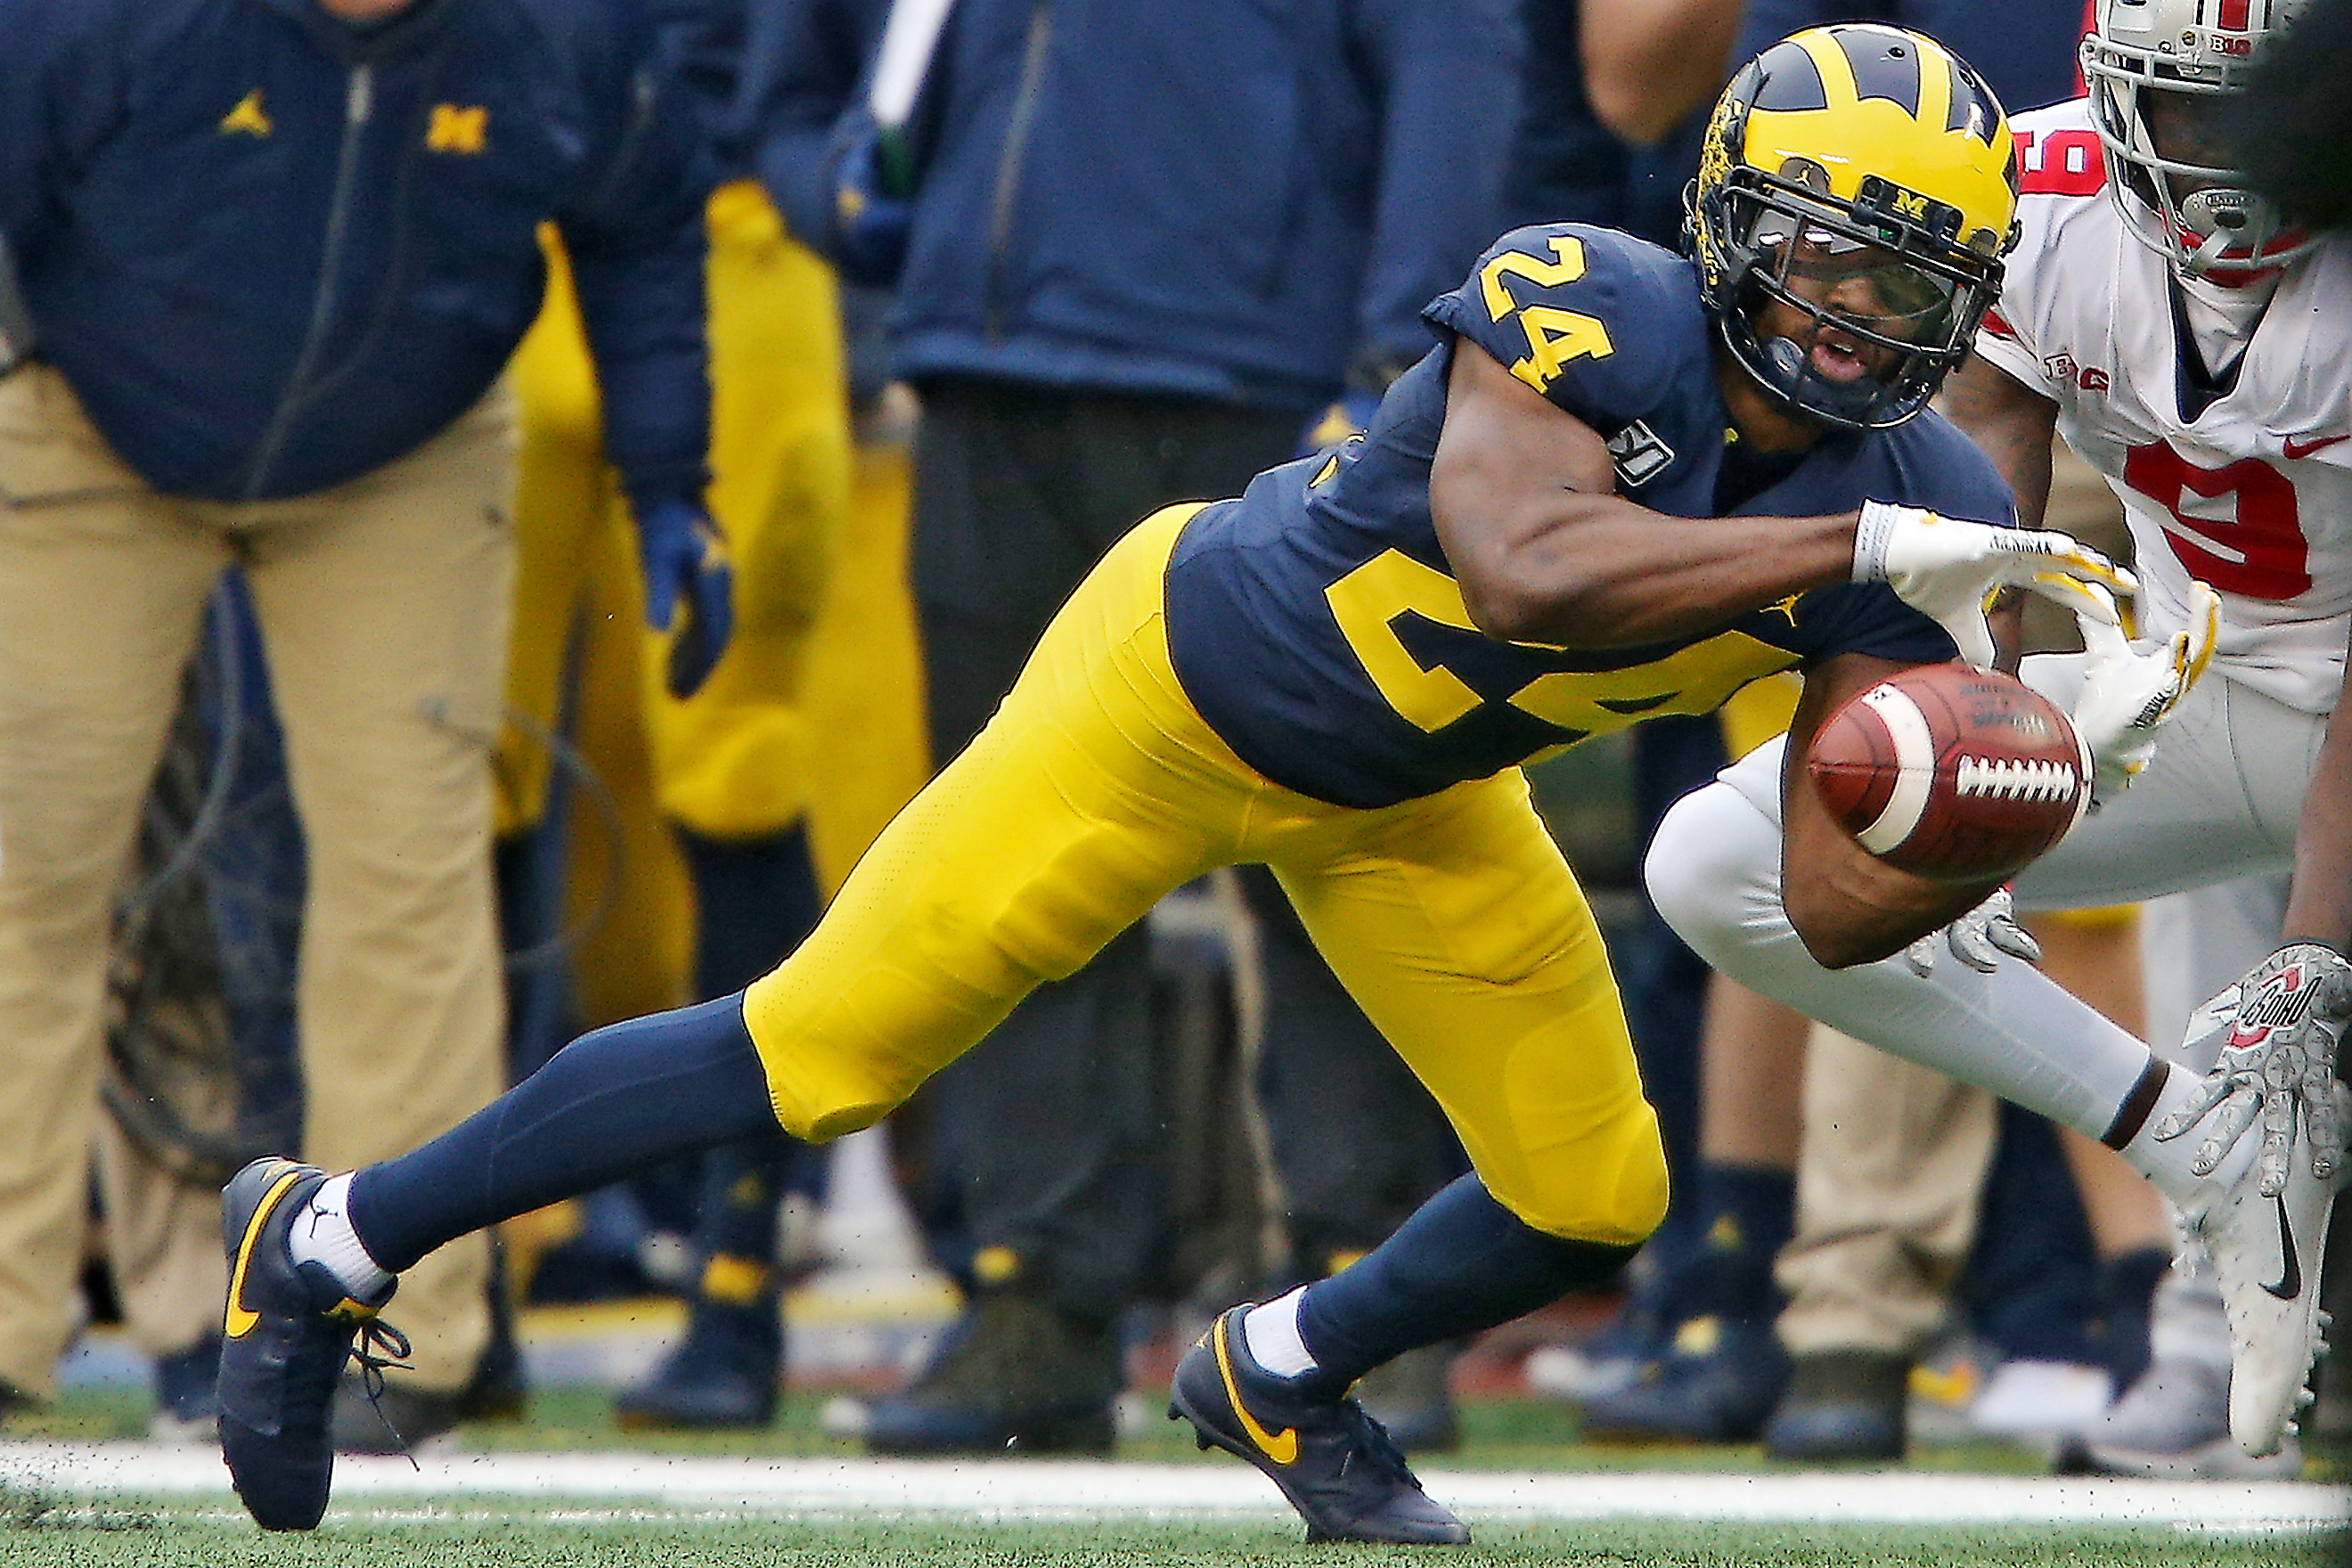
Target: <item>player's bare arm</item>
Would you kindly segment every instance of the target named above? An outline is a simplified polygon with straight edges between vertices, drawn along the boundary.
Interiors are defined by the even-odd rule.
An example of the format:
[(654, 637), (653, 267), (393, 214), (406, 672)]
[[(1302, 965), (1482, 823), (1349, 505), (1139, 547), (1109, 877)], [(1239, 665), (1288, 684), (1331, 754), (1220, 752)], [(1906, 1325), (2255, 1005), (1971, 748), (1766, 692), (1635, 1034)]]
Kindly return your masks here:
[[(2012, 489), (2019, 526), (2034, 530), (2043, 526), (2051, 486), (2057, 404), (1972, 353), (1945, 382), (1938, 407), (1989, 458)], [(1990, 618), (1996, 643), (2001, 651), (1995, 667), (2012, 674), (2017, 673), (2021, 637), (2021, 607), (2013, 594)]]
[(1857, 514), (1809, 518), (1691, 519), (1664, 515), (1614, 494), (1615, 474), (1600, 434), (1521, 382), (1475, 343), (1456, 339), (1444, 419), (1431, 471), (1430, 496), (1435, 529), (1474, 622), (1492, 637), (1570, 647), (1633, 647), (1704, 630), (1798, 593), (1850, 579)]
[(1708, 101), (1722, 84), (1744, 7), (1734, 0), (1588, 0), (1578, 10), (1587, 96), (1595, 114), (1612, 132), (1629, 142), (1648, 143), (1664, 136), (1691, 110)]
[(1945, 382), (1940, 410), (1988, 456), (2011, 488), (2021, 527), (2042, 528), (2050, 493), (2057, 404), (1973, 353)]
[(1906, 667), (1859, 653), (1828, 658), (1807, 674), (1803, 693), (1791, 721), (1782, 782), (1784, 903), (1791, 923), (1809, 953), (1825, 968), (1840, 968), (1888, 957), (1975, 908), (2001, 885), (1999, 878), (1967, 883), (1933, 880), (1906, 872), (1868, 853), (1831, 816), (1806, 772), (1805, 760), (1818, 726), (1849, 699)]

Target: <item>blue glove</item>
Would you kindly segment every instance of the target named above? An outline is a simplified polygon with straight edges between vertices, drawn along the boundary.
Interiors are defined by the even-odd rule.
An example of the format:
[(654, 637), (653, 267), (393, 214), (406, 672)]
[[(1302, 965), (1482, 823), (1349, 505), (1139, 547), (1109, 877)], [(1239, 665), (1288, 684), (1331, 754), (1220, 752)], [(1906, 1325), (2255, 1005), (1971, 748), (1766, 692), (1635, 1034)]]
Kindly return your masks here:
[[(648, 625), (656, 632), (668, 632), (677, 620), (666, 673), (670, 694), (682, 700), (698, 690), (723, 653), (732, 630), (731, 571), (722, 538), (702, 508), (681, 499), (655, 503), (637, 520)], [(683, 618), (677, 613), (683, 598)]]
[(857, 284), (884, 288), (895, 283), (904, 263), (913, 214), (913, 202), (905, 195), (888, 194), (893, 188), (886, 177), (877, 131), (869, 121), (860, 121), (834, 163), (834, 225), (832, 258), (844, 278)]

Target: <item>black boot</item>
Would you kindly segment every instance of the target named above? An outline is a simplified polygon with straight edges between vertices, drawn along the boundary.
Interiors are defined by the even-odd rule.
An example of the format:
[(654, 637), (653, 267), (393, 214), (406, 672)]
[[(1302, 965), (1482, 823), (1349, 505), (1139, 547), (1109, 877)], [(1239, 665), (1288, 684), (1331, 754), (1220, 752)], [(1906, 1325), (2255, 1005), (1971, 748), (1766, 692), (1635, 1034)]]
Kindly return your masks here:
[(783, 1365), (783, 1330), (772, 1269), (763, 1263), (722, 1256), (710, 1260), (691, 1306), (687, 1334), (645, 1381), (621, 1393), (615, 1403), (615, 1419), (624, 1428), (763, 1428), (775, 1419)]
[(1906, 1452), (1907, 1394), (1912, 1358), (1900, 1352), (1852, 1349), (1811, 1352), (1792, 1358), (1789, 1387), (1762, 1431), (1766, 1452), (1776, 1458), (1810, 1462), (1842, 1460), (1900, 1460)]
[(1042, 1292), (1013, 1287), (981, 1290), (933, 1362), (906, 1389), (874, 1405), (864, 1438), (870, 1452), (887, 1454), (1108, 1453), (1115, 1444), (1114, 1403), (1123, 1383), (1119, 1350), (1110, 1324), (1084, 1320), (1061, 1310)]

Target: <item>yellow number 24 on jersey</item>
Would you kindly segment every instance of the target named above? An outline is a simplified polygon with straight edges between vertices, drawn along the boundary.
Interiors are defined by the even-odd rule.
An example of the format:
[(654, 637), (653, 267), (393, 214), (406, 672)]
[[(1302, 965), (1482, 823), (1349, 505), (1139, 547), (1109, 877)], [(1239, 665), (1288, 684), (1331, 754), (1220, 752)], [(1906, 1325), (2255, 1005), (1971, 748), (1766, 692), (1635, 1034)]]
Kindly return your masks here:
[(1492, 258), (1480, 271), (1481, 295), (1493, 321), (1499, 322), (1515, 311), (1529, 345), (1529, 354), (1508, 366), (1511, 373), (1541, 395), (1565, 364), (1580, 358), (1605, 358), (1615, 352), (1605, 324), (1594, 316), (1540, 303), (1518, 304), (1503, 282), (1507, 276), (1517, 276), (1544, 288), (1572, 283), (1584, 275), (1586, 265), (1582, 243), (1572, 235), (1559, 234), (1549, 237), (1550, 261), (1521, 251), (1505, 251)]
[[(1392, 710), (1430, 734), (1470, 714), (1485, 700), (1444, 662), (1424, 663), (1401, 638), (1398, 626), (1409, 614), (1433, 626), (1475, 633), (1456, 582), (1442, 572), (1390, 548), (1329, 585), (1325, 594), (1343, 635), (1377, 690)], [(1726, 631), (1645, 661), (1603, 670), (1532, 672), (1507, 698), (1510, 704), (1564, 732), (1569, 741), (1613, 731), (1653, 714), (1711, 712), (1746, 683), (1799, 664), (1799, 654), (1738, 631)]]

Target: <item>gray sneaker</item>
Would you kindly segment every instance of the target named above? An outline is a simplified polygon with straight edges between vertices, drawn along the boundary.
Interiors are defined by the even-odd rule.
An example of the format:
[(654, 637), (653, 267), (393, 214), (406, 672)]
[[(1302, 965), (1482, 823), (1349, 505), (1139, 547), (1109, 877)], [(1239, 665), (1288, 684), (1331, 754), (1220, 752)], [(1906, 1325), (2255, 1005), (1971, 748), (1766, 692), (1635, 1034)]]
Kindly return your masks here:
[(2229, 1408), (2230, 1371), (2226, 1365), (2207, 1358), (2158, 1358), (2123, 1397), (2080, 1435), (2079, 1463), (2069, 1467), (2088, 1473), (2172, 1479), (2287, 1479), (2300, 1477), (2304, 1464), (2298, 1444), (2289, 1436), (2275, 1454), (2250, 1458), (2231, 1436)]

